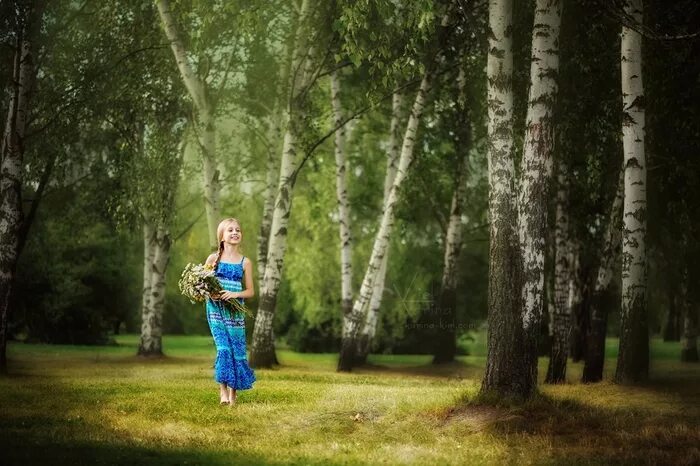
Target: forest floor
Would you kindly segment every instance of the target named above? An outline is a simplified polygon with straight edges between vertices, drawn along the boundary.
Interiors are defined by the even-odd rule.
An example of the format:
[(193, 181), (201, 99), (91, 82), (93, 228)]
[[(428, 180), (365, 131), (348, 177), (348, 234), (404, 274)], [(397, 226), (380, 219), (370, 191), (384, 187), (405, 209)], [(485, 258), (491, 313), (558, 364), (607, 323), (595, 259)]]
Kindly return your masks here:
[[(214, 352), (210, 336), (164, 336), (165, 359), (145, 360), (134, 356), (139, 338), (134, 334), (117, 337), (119, 346), (89, 347), (9, 343), (10, 375), (0, 379), (0, 465), (165, 464), (551, 464), (700, 464), (700, 364), (678, 363), (679, 344), (652, 340), (651, 381), (641, 386), (627, 387), (605, 382), (588, 386), (579, 382), (582, 365), (569, 363), (567, 385), (540, 385), (541, 396), (523, 406), (481, 406), (471, 403), (479, 388), (485, 362), (483, 340), (474, 342), (473, 354), (447, 366), (431, 367), (429, 355), (371, 355), (369, 365), (349, 373), (335, 373), (336, 354), (301, 354), (282, 349), (277, 353), (282, 366), (269, 370), (258, 370), (254, 389), (240, 392), (236, 406), (219, 406), (218, 388), (211, 377)], [(617, 340), (609, 339), (606, 381), (614, 369)], [(540, 381), (544, 375), (548, 360), (540, 359)]]

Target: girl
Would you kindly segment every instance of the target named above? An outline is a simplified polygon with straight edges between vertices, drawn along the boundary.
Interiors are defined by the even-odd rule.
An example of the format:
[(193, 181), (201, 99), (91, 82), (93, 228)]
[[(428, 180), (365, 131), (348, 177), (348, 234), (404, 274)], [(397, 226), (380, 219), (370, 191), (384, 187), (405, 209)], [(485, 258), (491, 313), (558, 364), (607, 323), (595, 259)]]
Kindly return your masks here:
[[(207, 258), (206, 263), (213, 266), (217, 277), (221, 282), (223, 290), (219, 295), (207, 300), (206, 305), (207, 318), (217, 350), (215, 365), (214, 378), (220, 385), (220, 404), (232, 404), (236, 402), (237, 390), (251, 389), (256, 379), (253, 370), (249, 367), (246, 354), (245, 322), (243, 313), (231, 310), (221, 301), (236, 299), (243, 303), (243, 298), (250, 298), (254, 296), (252, 262), (241, 254), (240, 247), (242, 235), (239, 221), (233, 217), (221, 221), (217, 228), (218, 250)], [(242, 279), (245, 279), (245, 291), (242, 286)]]

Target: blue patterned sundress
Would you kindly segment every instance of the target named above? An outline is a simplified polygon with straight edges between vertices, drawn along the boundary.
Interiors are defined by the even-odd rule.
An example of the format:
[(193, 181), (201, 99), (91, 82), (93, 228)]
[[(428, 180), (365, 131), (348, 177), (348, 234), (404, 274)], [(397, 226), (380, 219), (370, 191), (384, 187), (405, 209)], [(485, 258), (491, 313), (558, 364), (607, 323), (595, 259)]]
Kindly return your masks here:
[[(246, 353), (245, 319), (243, 313), (229, 310), (222, 301), (207, 299), (206, 304), (207, 318), (217, 351), (216, 361), (214, 367), (214, 378), (216, 382), (225, 384), (235, 390), (241, 390), (250, 389), (256, 380), (254, 372), (249, 366)], [(219, 262), (215, 272), (224, 290), (234, 292), (242, 291), (243, 265), (244, 257), (240, 263)], [(242, 304), (244, 298), (237, 298)]]

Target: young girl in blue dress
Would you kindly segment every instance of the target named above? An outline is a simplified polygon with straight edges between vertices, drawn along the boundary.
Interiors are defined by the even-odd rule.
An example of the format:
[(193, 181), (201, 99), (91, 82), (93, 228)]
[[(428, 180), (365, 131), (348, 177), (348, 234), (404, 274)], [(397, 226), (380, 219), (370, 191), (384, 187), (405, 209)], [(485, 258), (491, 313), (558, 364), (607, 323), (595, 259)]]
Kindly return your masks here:
[[(233, 217), (221, 221), (217, 228), (218, 250), (207, 258), (206, 263), (213, 266), (217, 277), (221, 282), (223, 290), (220, 295), (207, 300), (206, 305), (207, 318), (217, 351), (213, 377), (220, 385), (220, 404), (235, 404), (238, 390), (250, 389), (256, 379), (254, 372), (248, 365), (246, 350), (245, 321), (243, 313), (231, 310), (221, 302), (237, 299), (242, 303), (244, 298), (254, 297), (253, 278), (253, 265), (249, 258), (243, 256), (240, 250), (242, 232), (239, 221)], [(245, 288), (242, 287), (245, 279)]]

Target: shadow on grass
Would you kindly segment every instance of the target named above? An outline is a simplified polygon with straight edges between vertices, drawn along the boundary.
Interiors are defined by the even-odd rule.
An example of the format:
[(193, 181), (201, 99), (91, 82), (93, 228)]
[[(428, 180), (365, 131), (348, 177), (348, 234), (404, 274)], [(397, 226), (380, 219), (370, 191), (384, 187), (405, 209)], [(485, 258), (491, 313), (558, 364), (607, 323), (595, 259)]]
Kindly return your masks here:
[[(554, 463), (581, 464), (666, 464), (682, 465), (700, 464), (700, 419), (696, 410), (691, 410), (680, 416), (674, 413), (633, 408), (622, 404), (608, 408), (590, 405), (577, 399), (554, 397), (540, 393), (524, 403), (515, 400), (498, 400), (490, 396), (465, 397), (442, 413), (440, 425), (444, 427), (455, 423), (473, 433), (484, 432), (494, 436), (506, 444), (515, 445), (512, 450), (518, 450), (529, 440), (538, 445), (547, 445), (551, 450), (550, 458)], [(654, 391), (650, 385), (633, 389)], [(513, 452), (514, 459), (523, 454)]]
[(4, 465), (30, 465), (34, 464), (67, 465), (90, 464), (122, 465), (126, 464), (171, 465), (192, 464), (196, 465), (265, 464), (278, 464), (265, 461), (264, 458), (237, 451), (215, 452), (200, 451), (177, 448), (162, 448), (142, 446), (116, 441), (112, 443), (79, 441), (80, 442), (59, 442), (39, 436), (29, 436), (16, 433), (4, 434), (0, 444), (0, 462)]
[(359, 367), (353, 372), (362, 373), (375, 373), (416, 376), (433, 377), (462, 380), (463, 379), (480, 379), (483, 373), (483, 367), (469, 364), (459, 360), (448, 363), (438, 364), (407, 365), (395, 366), (383, 364), (371, 363), (366, 363)]

